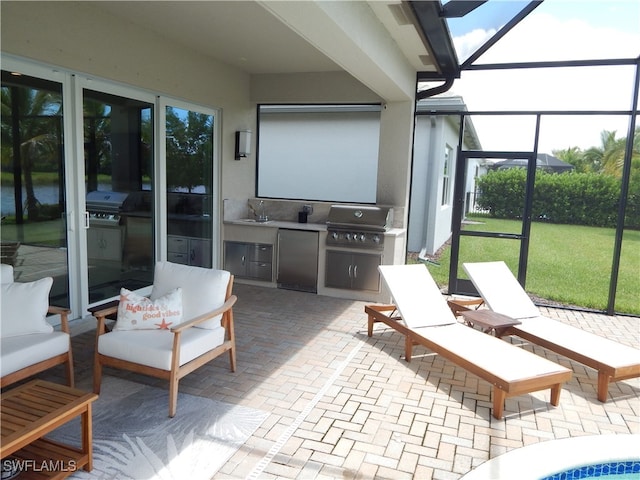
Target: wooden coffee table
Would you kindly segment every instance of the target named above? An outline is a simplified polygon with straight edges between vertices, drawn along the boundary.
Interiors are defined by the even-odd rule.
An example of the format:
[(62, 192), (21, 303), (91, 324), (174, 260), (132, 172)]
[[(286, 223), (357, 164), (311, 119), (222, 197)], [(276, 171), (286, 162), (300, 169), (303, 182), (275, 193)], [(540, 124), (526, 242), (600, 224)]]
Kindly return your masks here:
[[(33, 478), (64, 478), (80, 468), (90, 471), (92, 467), (92, 402), (99, 398), (96, 394), (41, 380), (35, 380), (3, 393), (0, 402), (0, 413), (1, 433), (0, 456), (3, 460), (3, 467), (13, 462), (23, 469), (18, 479)], [(43, 436), (78, 416), (81, 416), (81, 449), (44, 438)], [(8, 462), (3, 459), (10, 456), (12, 460)]]
[(505, 315), (500, 314), (487, 309), (482, 309), (480, 310), (472, 310), (460, 311), (459, 314), (463, 317), (465, 324), (471, 327), (477, 326), (481, 327), (483, 332), (489, 334), (493, 331), (496, 337), (502, 337), (510, 326), (517, 325), (521, 323), (521, 322)]

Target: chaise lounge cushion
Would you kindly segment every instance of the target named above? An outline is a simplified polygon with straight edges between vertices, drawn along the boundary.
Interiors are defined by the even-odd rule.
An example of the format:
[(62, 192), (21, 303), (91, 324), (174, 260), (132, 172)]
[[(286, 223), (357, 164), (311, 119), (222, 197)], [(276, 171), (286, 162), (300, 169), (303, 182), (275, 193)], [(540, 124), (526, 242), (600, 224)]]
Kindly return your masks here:
[[(169, 262), (157, 262), (155, 269), (153, 289), (150, 296), (151, 300), (155, 300), (178, 288), (182, 288), (183, 320), (188, 321), (221, 307), (225, 301), (227, 287), (230, 277), (230, 272), (226, 271), (182, 265)], [(211, 320), (199, 324), (196, 328), (215, 329), (220, 327), (221, 314)]]
[[(115, 331), (99, 337), (98, 350), (100, 354), (168, 371), (171, 371), (171, 358), (174, 335), (170, 330), (137, 330), (133, 331)], [(224, 342), (225, 330), (219, 325), (213, 329), (206, 329), (190, 328), (183, 331), (181, 335), (179, 365), (182, 365), (211, 350)]]
[[(407, 288), (398, 288), (393, 290), (394, 301), (399, 310), (406, 325), (411, 329), (456, 324), (457, 320), (444, 300), (436, 283), (426, 269), (419, 265), (414, 268), (398, 268), (392, 265), (384, 265), (379, 267), (386, 285), (403, 285)], [(417, 296), (414, 288), (421, 288)], [(424, 309), (427, 304), (429, 309)]]
[(53, 327), (47, 322), (46, 317), (49, 305), (49, 293), (54, 280), (50, 277), (46, 277), (33, 282), (23, 283), (13, 282), (0, 284), (1, 311), (0, 324), (0, 337), (5, 338), (14, 336), (38, 333), (53, 333)]
[(0, 340), (0, 350), (2, 354), (0, 364), (0, 376), (2, 377), (58, 355), (67, 353), (69, 349), (69, 334), (62, 332), (53, 332), (28, 335), (13, 336), (8, 338), (2, 337)]

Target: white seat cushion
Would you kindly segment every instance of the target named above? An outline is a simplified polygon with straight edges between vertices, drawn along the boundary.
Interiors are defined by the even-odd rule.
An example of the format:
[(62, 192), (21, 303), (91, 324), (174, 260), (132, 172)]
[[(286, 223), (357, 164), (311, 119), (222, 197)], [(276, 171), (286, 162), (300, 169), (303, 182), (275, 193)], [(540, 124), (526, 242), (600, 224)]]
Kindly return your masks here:
[(2, 377), (9, 374), (60, 354), (68, 352), (70, 345), (69, 335), (63, 332), (52, 332), (27, 335), (15, 336), (0, 339), (0, 349), (1, 353), (0, 364), (0, 372)]
[[(171, 371), (171, 357), (174, 334), (167, 330), (135, 330), (131, 331), (114, 331), (99, 336), (98, 349), (100, 354), (168, 371)], [(179, 365), (183, 365), (188, 362), (224, 343), (225, 330), (219, 324), (215, 329), (206, 329), (190, 328), (182, 332)]]
[(7, 283), (12, 283), (14, 280), (13, 266), (6, 264), (0, 264), (0, 283), (4, 284)]
[[(178, 288), (182, 288), (183, 321), (187, 321), (218, 308), (224, 304), (230, 275), (228, 271), (181, 265), (169, 262), (157, 262), (154, 274), (154, 285), (149, 299), (155, 300)], [(201, 323), (197, 327), (214, 329), (220, 326), (221, 315), (211, 320)]]

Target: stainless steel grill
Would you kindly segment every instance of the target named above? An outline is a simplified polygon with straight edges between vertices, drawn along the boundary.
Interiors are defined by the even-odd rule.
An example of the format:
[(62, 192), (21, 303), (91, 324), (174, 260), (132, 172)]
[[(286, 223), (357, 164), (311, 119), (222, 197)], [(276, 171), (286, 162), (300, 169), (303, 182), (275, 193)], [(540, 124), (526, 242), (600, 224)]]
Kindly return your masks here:
[(118, 226), (120, 223), (123, 206), (129, 194), (123, 192), (103, 191), (92, 191), (87, 194), (86, 201), (86, 208), (89, 214), (89, 226)]
[(392, 217), (392, 211), (389, 207), (349, 205), (332, 205), (329, 212), (327, 222), (327, 237), (326, 244), (330, 246), (351, 247), (361, 249), (380, 250), (384, 249), (384, 233), (391, 227)]

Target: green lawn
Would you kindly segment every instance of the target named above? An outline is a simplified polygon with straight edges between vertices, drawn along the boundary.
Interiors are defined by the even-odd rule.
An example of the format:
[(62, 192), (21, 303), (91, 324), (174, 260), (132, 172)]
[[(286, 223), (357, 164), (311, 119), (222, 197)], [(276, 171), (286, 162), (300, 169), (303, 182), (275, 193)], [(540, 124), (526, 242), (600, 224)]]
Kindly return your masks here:
[[(548, 300), (574, 306), (604, 310), (607, 304), (615, 236), (614, 229), (567, 225), (559, 225), (533, 222), (532, 227), (526, 288), (529, 293)], [(640, 314), (640, 231), (628, 231), (624, 234), (615, 309), (619, 313)], [(519, 253), (519, 242), (514, 240), (463, 236), (461, 240), (460, 263), (468, 262), (504, 260), (516, 273)], [(520, 223), (516, 221), (483, 218), (478, 220), (483, 224), (466, 225), (465, 229), (498, 232), (511, 232)], [(446, 248), (438, 260), (439, 265), (427, 265), (438, 284), (447, 285), (450, 249)], [(461, 267), (458, 278), (468, 278)]]

